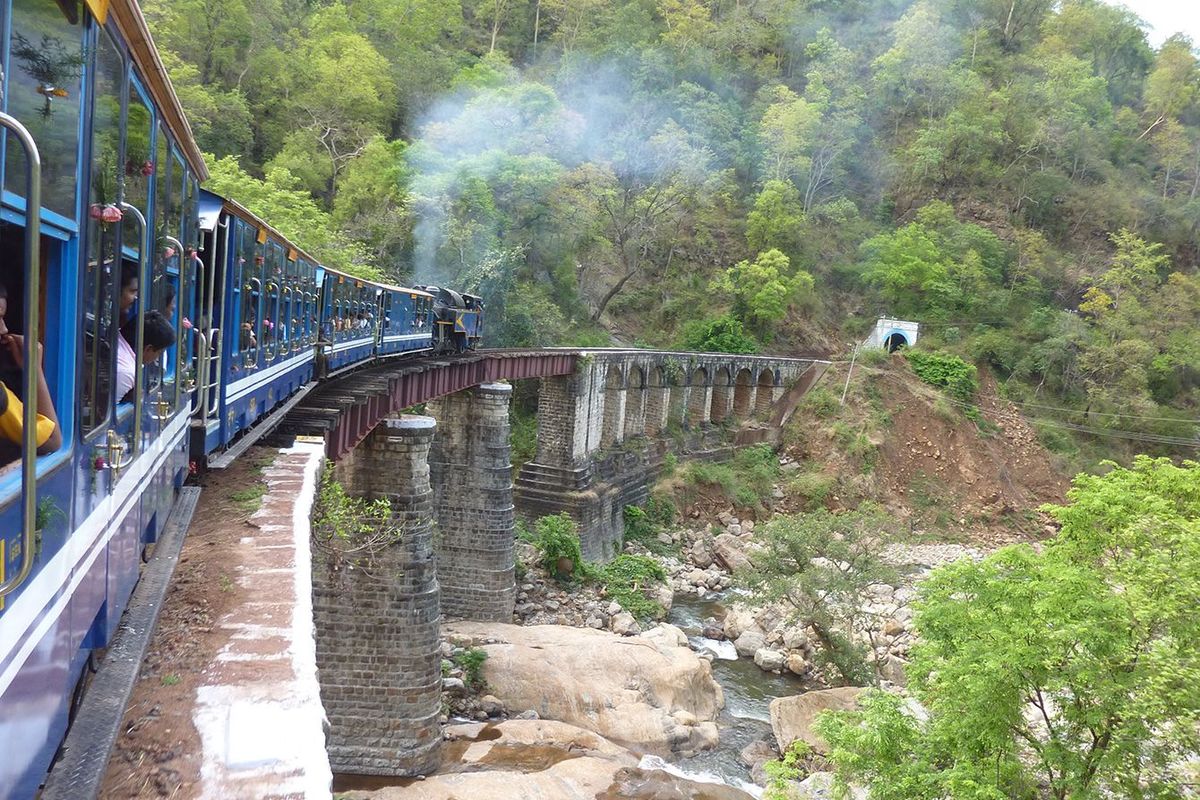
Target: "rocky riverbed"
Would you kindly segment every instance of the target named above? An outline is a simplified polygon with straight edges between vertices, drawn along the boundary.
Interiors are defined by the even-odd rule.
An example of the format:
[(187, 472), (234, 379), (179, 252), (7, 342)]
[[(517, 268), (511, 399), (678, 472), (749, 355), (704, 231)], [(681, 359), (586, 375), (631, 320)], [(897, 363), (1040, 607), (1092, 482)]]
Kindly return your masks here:
[[(766, 782), (764, 766), (798, 737), (821, 748), (809, 725), (820, 709), (852, 707), (858, 690), (836, 688), (839, 677), (826, 666), (818, 638), (782, 606), (749, 604), (733, 585), (733, 570), (753, 563), (755, 522), (724, 512), (709, 526), (684, 527), (659, 535), (667, 583), (646, 590), (665, 612), (661, 620), (636, 620), (597, 583), (564, 585), (543, 573), (529, 544), (518, 545), (524, 573), (519, 585), (513, 625), (453, 622), (444, 626), (445, 693), (448, 718), (445, 766), (437, 775), (380, 790), (374, 797), (435, 799), (466, 796), (540, 798), (711, 798), (721, 800), (761, 796)], [(960, 558), (979, 558), (980, 551), (954, 544), (894, 544), (883, 553), (900, 575), (893, 583), (872, 585), (864, 595), (853, 636), (863, 646), (883, 686), (903, 684), (907, 653), (913, 641), (911, 604), (917, 583), (935, 567)], [(798, 800), (829, 797), (829, 774), (815, 773), (793, 792)], [(461, 663), (469, 651), (485, 653), (475, 691)], [(631, 542), (626, 552), (647, 554), (645, 547)]]

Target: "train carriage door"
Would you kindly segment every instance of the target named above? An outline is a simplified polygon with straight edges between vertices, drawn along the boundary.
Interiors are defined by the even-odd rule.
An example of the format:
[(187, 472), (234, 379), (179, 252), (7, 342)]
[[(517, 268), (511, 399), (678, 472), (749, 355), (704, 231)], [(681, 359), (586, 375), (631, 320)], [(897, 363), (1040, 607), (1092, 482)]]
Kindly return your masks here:
[(224, 338), (226, 307), (226, 286), (237, 286), (236, 274), (232, 283), (226, 281), (226, 269), (231, 248), (232, 220), (228, 216), (222, 220), (220, 199), (206, 193), (198, 199), (199, 232), (201, 243), (200, 253), (196, 259), (197, 308), (193, 323), (193, 333), (195, 352), (194, 369), (185, 372), (185, 389), (194, 379), (196, 391), (196, 417), (205, 422), (216, 415), (220, 399), (220, 383), (225, 345)]

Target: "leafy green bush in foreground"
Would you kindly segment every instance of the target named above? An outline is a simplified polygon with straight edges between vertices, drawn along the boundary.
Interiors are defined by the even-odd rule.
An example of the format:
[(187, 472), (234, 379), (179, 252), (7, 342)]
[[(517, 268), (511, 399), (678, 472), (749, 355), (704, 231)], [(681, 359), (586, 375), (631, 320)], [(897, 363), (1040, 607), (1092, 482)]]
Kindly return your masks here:
[(861, 711), (827, 715), (817, 722), (841, 778), (870, 786), (872, 800), (1015, 799), (1184, 798), (1184, 780), (1173, 771), (1200, 750), (1200, 628), (1195, 619), (1200, 591), (1200, 464), (1139, 456), (1131, 469), (1113, 467), (1106, 476), (1079, 475), (1068, 495), (1070, 505), (1044, 508), (1063, 525), (1060, 534), (1039, 554), (1026, 545), (1008, 546), (977, 563), (966, 559), (937, 570), (922, 587), (915, 622), (921, 636), (908, 669), (909, 690), (928, 715), (914, 713), (901, 697), (881, 692), (868, 693)]

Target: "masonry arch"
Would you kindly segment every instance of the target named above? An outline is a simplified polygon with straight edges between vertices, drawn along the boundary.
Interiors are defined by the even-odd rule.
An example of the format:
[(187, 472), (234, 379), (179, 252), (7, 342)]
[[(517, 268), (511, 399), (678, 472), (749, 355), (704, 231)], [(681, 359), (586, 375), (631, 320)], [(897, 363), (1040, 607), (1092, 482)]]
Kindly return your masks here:
[(774, 398), (775, 375), (771, 369), (765, 369), (760, 372), (756, 382), (755, 409), (755, 414), (764, 414), (768, 412), (773, 402)]
[(660, 366), (655, 366), (650, 373), (649, 384), (644, 393), (645, 400), (644, 407), (644, 434), (650, 438), (659, 435), (665, 427), (666, 413), (669, 407), (670, 391), (665, 370)]
[(892, 330), (885, 338), (883, 344), (888, 353), (892, 353), (903, 347), (910, 346), (911, 343), (905, 333), (899, 330)]
[(717, 370), (713, 384), (710, 419), (715, 425), (724, 421), (728, 417), (730, 409), (730, 388), (731, 378), (729, 369), (723, 365)]
[(710, 381), (708, 371), (703, 367), (698, 367), (691, 373), (690, 392), (687, 411), (687, 422), (690, 427), (697, 427), (706, 421), (709, 408), (709, 393)]
[(741, 368), (737, 373), (735, 378), (733, 396), (733, 408), (732, 412), (735, 419), (740, 420), (745, 419), (749, 416), (753, 399), (754, 390), (752, 373), (748, 368)]
[(601, 447), (607, 447), (621, 440), (625, 396), (622, 373), (617, 365), (610, 365), (606, 374), (604, 396), (603, 422), (601, 437)]
[(643, 433), (645, 426), (646, 372), (642, 366), (635, 365), (630, 369), (625, 392), (625, 401), (623, 433), (623, 439), (628, 440)]

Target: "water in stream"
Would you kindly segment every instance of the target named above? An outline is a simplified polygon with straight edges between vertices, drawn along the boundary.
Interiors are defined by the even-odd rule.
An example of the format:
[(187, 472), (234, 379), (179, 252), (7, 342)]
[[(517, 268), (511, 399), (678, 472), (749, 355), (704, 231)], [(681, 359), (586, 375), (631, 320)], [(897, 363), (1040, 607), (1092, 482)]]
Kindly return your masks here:
[(668, 620), (686, 634), (693, 649), (713, 654), (713, 675), (724, 691), (725, 707), (718, 722), (721, 728), (720, 745), (715, 749), (675, 763), (680, 773), (693, 779), (716, 778), (760, 797), (762, 789), (752, 783), (749, 771), (739, 760), (738, 755), (745, 746), (758, 739), (772, 739), (768, 704), (776, 697), (798, 694), (804, 690), (800, 680), (791, 674), (777, 675), (763, 671), (748, 658), (738, 658), (731, 643), (702, 638), (701, 633), (704, 619), (711, 617), (721, 620), (725, 613), (720, 596), (714, 595), (701, 599), (691, 594), (676, 594)]

